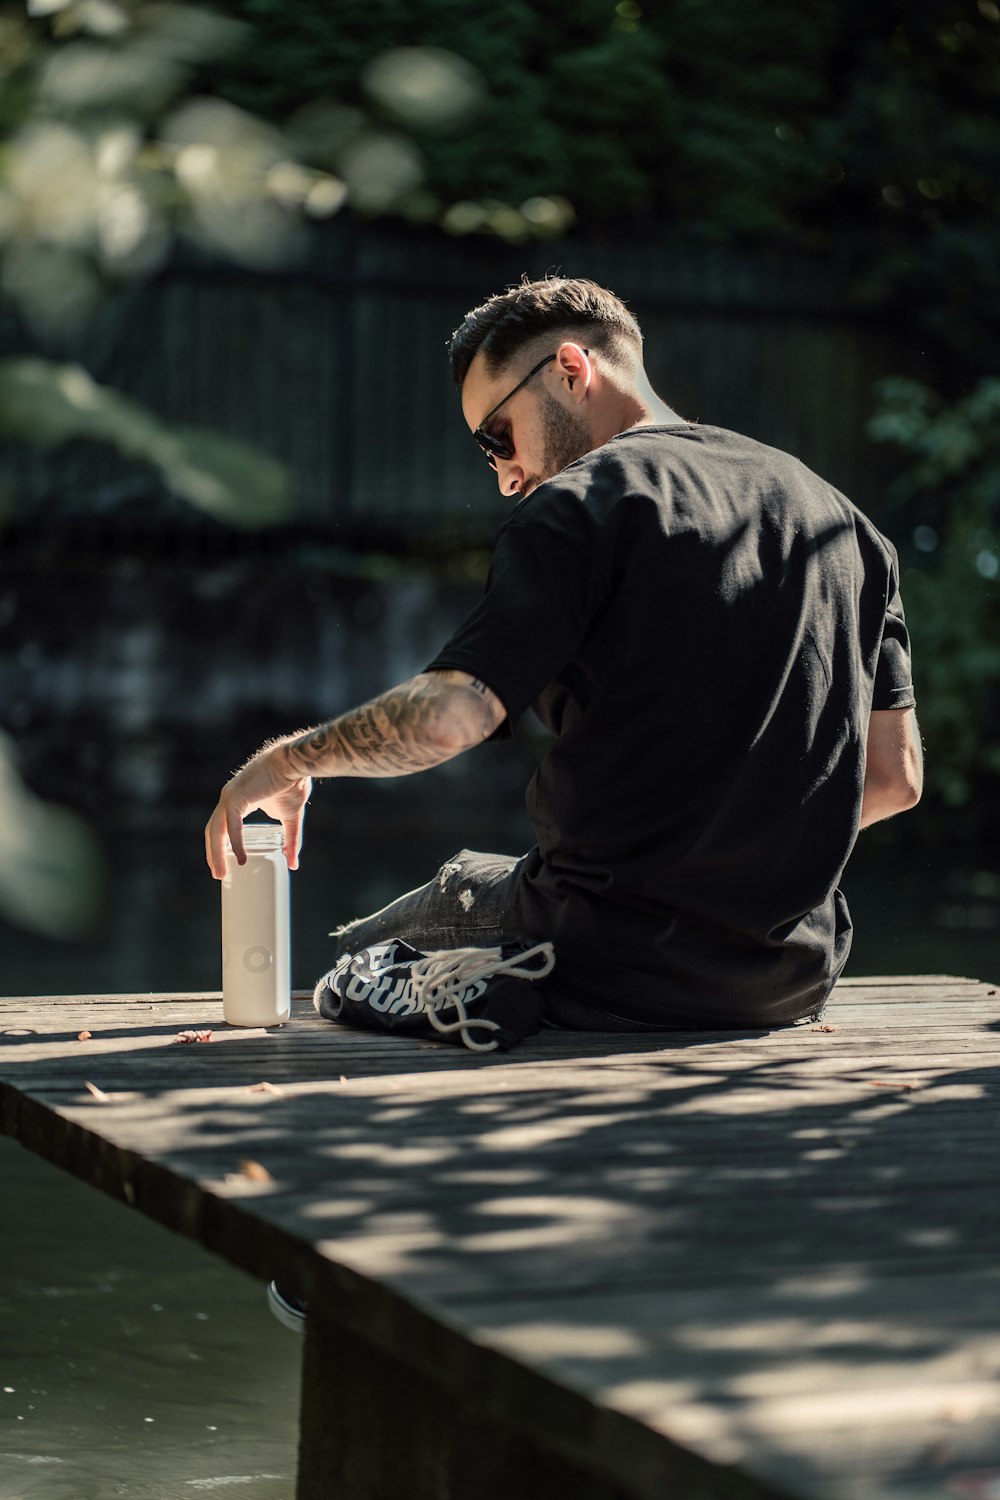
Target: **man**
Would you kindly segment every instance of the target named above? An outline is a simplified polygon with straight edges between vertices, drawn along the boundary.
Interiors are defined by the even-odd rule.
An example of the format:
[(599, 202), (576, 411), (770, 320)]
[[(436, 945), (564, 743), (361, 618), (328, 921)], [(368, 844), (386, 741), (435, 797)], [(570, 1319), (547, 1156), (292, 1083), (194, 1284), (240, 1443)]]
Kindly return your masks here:
[(312, 777), (400, 775), (434, 766), (511, 727), (531, 704), (556, 739), (527, 792), (538, 844), (522, 858), (461, 852), (426, 886), (339, 931), (341, 953), (397, 936), (419, 947), (487, 946), (509, 932), (555, 943), (556, 969), (546, 988), (546, 1018), (555, 1024), (597, 1030), (770, 1027), (818, 1015), (847, 959), (852, 927), (838, 881), (860, 828), (914, 805), (921, 793), (922, 765), (895, 551), (851, 503), (792, 457), (728, 431), (685, 422), (655, 394), (644, 371), (640, 328), (618, 297), (586, 280), (552, 279), (520, 285), (472, 310), (452, 337), (450, 353), (465, 420), (515, 507), (497, 538), (485, 597), (423, 673), (338, 719), (263, 747), (225, 787), (205, 833), (209, 864), (221, 879), (226, 831), (242, 863), (242, 818), (257, 807), (283, 823), (288, 864), (296, 866)]

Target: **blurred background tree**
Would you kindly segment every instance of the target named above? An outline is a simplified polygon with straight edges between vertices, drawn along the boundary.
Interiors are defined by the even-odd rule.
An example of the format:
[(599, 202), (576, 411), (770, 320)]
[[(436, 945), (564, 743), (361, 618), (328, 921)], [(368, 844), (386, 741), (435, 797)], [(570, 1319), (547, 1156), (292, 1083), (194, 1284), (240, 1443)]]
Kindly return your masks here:
[(943, 808), (952, 840), (958, 831), (968, 840), (994, 837), (996, 786), (1000, 770), (1000, 448), (1000, 377), (983, 377), (968, 395), (948, 402), (921, 383), (900, 379), (882, 383), (879, 409), (869, 425), (874, 438), (892, 444), (906, 456), (906, 465), (891, 484), (888, 498), (904, 526), (909, 560), (904, 579), (908, 617), (920, 670), (922, 727), (935, 752), (928, 769), (929, 786)]
[(342, 0), (333, 19), (304, 0), (228, 0), (227, 13), (253, 26), (252, 43), (211, 68), (211, 83), (220, 96), (271, 119), (285, 118), (303, 96), (362, 104), (366, 71), (385, 46), (444, 46), (474, 66), (490, 87), (480, 109), (458, 134), (419, 133), (428, 189), (442, 205), (491, 197), (513, 204), (551, 193), (571, 199), (580, 228), (613, 236), (677, 233), (686, 238), (773, 244), (776, 237), (809, 252), (847, 254), (871, 303), (895, 299), (906, 314), (956, 353), (967, 371), (989, 360), (1000, 320), (1000, 257), (996, 256), (1000, 141), (995, 112), (1000, 83), (1000, 10), (994, 0), (927, 0), (918, 7), (895, 0), (877, 6), (841, 0), (765, 0), (749, 14), (741, 0), (675, 0), (659, 7), (628, 0), (581, 0), (569, 10), (557, 0), (500, 0), (487, 16), (457, 0)]

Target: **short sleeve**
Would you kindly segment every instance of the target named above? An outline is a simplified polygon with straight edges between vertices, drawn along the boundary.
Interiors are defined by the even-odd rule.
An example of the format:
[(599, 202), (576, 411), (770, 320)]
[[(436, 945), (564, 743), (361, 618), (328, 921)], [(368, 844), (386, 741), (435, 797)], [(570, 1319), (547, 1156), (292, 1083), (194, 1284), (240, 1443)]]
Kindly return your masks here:
[(524, 712), (573, 657), (602, 604), (606, 585), (600, 572), (577, 548), (555, 531), (541, 524), (507, 524), (498, 537), (484, 597), (425, 670), (459, 669), (481, 679), (497, 694), (506, 709), (511, 732)]
[(877, 711), (915, 707), (909, 639), (898, 583), (898, 566), (893, 552), (887, 592), (888, 602), (876, 669), (872, 706)]

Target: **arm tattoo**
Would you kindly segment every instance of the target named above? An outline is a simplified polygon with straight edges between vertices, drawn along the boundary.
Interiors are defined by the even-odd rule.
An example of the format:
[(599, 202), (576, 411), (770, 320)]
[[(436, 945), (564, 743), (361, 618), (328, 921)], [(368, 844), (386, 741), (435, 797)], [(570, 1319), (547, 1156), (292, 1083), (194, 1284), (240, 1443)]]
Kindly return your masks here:
[(489, 737), (496, 727), (496, 717), (490, 700), (491, 690), (477, 679), (472, 684), (448, 680), (450, 673), (423, 673), (362, 706), (285, 742), (291, 765), (299, 775), (380, 777), (410, 774), (441, 763)]

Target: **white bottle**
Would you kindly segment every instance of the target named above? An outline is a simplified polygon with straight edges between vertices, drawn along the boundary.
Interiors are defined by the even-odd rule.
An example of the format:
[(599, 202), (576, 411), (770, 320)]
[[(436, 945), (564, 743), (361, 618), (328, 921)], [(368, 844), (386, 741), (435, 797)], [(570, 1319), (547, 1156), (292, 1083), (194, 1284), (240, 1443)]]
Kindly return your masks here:
[(282, 848), (281, 824), (245, 824), (243, 833), (247, 862), (240, 866), (226, 841), (226, 873), (222, 883), (223, 1019), (230, 1025), (249, 1027), (270, 1027), (289, 1020), (290, 1008), (289, 872)]

